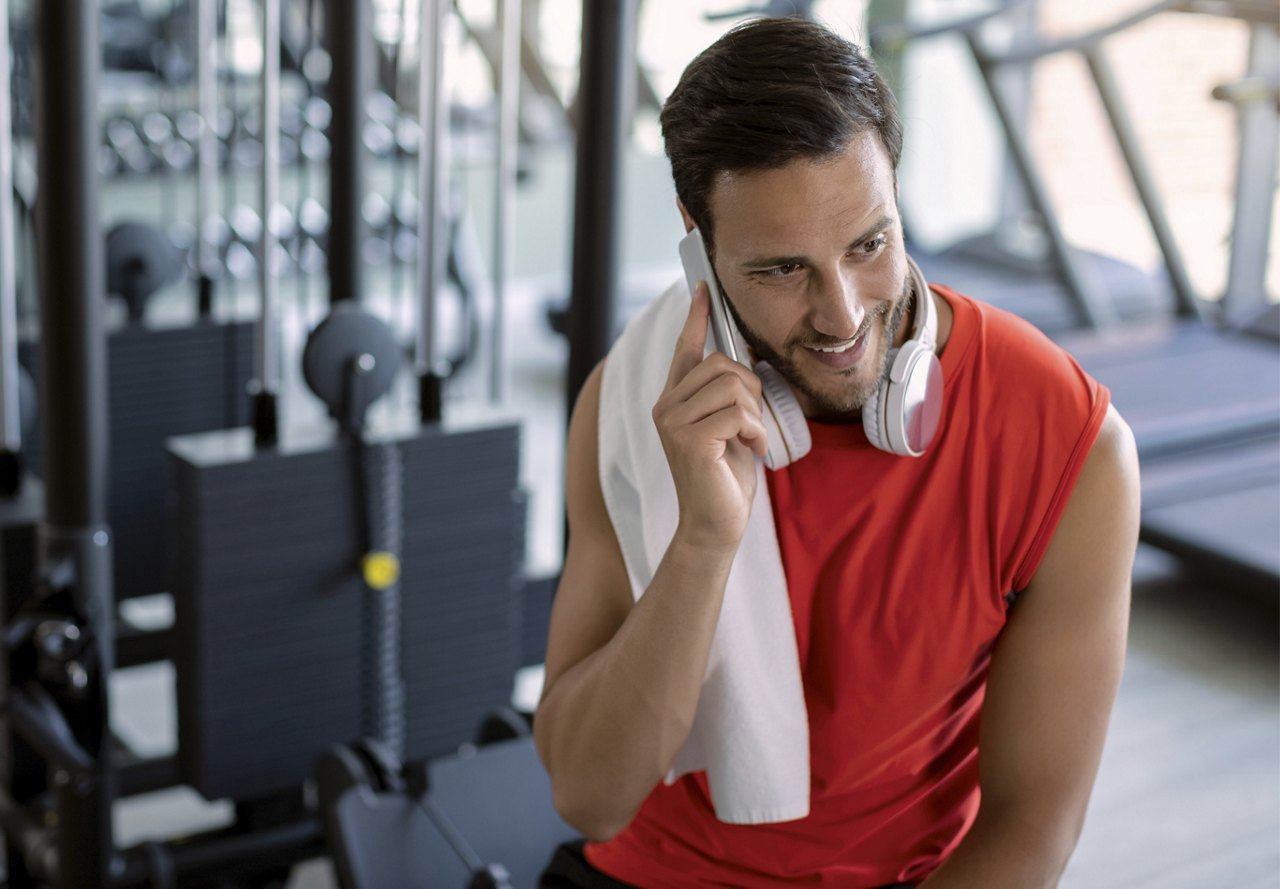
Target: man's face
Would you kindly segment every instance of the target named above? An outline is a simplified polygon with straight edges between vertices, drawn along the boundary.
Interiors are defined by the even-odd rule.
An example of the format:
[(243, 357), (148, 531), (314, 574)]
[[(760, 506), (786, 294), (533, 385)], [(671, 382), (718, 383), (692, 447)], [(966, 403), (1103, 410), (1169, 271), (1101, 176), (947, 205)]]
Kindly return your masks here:
[(906, 338), (899, 335), (910, 301), (906, 261), (891, 164), (876, 134), (855, 135), (842, 155), (817, 161), (796, 161), (778, 169), (724, 174), (712, 189), (709, 203), (714, 225), (715, 270), (743, 335), (758, 359), (766, 360), (790, 382), (806, 415), (813, 419), (841, 420), (858, 418), (863, 404), (885, 374), (889, 347)]

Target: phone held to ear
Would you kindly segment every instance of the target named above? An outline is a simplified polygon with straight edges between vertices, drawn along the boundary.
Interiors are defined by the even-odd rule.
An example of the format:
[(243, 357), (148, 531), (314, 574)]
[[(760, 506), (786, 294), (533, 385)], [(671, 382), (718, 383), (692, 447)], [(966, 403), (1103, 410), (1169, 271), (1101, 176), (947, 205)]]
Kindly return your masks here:
[[(941, 420), (944, 387), (941, 366), (936, 354), (938, 315), (929, 287), (915, 261), (906, 257), (914, 295), (914, 326), (911, 338), (900, 347), (889, 349), (886, 375), (864, 404), (862, 414), (864, 430), (870, 443), (881, 450), (903, 456), (921, 456), (934, 439)], [(769, 447), (765, 463), (769, 469), (778, 470), (806, 455), (812, 447), (808, 423), (787, 381), (765, 361), (752, 363), (749, 350), (737, 329), (717, 279), (699, 230), (695, 228), (678, 245), (690, 295), (701, 280), (707, 283), (710, 294), (710, 326), (715, 349), (753, 370), (761, 378), (765, 404), (762, 418), (768, 433)]]
[(699, 282), (706, 281), (710, 296), (710, 326), (715, 349), (753, 370), (761, 379), (764, 398), (762, 420), (768, 434), (768, 454), (763, 460), (770, 470), (780, 469), (806, 455), (811, 447), (810, 431), (802, 410), (789, 386), (779, 373), (766, 362), (751, 363), (748, 349), (738, 331), (720, 288), (699, 230), (695, 228), (680, 242), (679, 250), (691, 296)]

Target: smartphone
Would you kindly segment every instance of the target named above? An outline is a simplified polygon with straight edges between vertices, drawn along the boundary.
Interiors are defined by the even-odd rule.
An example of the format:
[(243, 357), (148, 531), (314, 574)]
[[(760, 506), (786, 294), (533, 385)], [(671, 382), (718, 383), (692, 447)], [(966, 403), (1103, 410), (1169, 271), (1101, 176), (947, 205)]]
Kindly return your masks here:
[(718, 282), (699, 230), (695, 228), (680, 241), (679, 250), (691, 298), (699, 282), (706, 281), (710, 294), (710, 305), (711, 329), (716, 350), (745, 365), (752, 367), (746, 352), (740, 353), (731, 316)]
[(699, 230), (695, 227), (678, 245), (691, 297), (699, 282), (706, 281), (710, 294), (710, 322), (714, 348), (754, 371), (761, 378), (764, 407), (762, 417), (769, 440), (768, 454), (763, 460), (769, 469), (783, 468), (808, 453), (811, 447), (810, 433), (805, 416), (789, 386), (779, 373), (765, 362), (753, 365), (745, 341), (741, 340), (718, 282)]

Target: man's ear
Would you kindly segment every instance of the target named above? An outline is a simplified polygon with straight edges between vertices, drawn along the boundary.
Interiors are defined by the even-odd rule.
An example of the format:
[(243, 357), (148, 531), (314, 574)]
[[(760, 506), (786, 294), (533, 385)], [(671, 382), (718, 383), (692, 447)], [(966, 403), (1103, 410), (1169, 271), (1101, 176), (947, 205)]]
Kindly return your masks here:
[(686, 234), (690, 233), (696, 226), (695, 222), (679, 198), (677, 198), (677, 206), (685, 226)]

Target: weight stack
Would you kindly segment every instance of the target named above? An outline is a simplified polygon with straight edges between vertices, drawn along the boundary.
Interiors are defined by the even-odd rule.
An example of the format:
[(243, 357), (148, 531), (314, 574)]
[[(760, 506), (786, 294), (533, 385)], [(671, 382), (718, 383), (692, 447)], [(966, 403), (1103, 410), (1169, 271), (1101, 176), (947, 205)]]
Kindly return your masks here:
[[(177, 561), (175, 588), (180, 769), (184, 780), (208, 798), (247, 799), (302, 785), (317, 759), (331, 744), (351, 742), (359, 732), (361, 583), (358, 572), (362, 518), (357, 509), (356, 464), (349, 444), (329, 437), (255, 452), (249, 429), (178, 438), (170, 442)], [(402, 662), (406, 707), (406, 759), (426, 759), (449, 753), (472, 739), (484, 714), (509, 702), (520, 653), (520, 574), (523, 558), (525, 499), (518, 485), (519, 429), (512, 424), (460, 431), (418, 428), (387, 437), (401, 449), (403, 471)]]
[[(108, 339), (108, 404), (110, 435), (108, 490), (108, 518), (113, 534), (114, 587), (117, 599), (168, 591), (171, 586), (169, 551), (172, 542), (166, 521), (166, 438), (240, 426), (249, 422), (249, 401), (245, 390), (252, 376), (255, 324), (202, 322), (187, 327), (152, 329), (134, 326), (112, 333)], [(28, 343), (21, 349), (21, 362), (35, 374), (40, 364), (36, 345)], [(23, 446), (34, 472), (39, 473), (40, 445), (37, 436)]]

